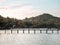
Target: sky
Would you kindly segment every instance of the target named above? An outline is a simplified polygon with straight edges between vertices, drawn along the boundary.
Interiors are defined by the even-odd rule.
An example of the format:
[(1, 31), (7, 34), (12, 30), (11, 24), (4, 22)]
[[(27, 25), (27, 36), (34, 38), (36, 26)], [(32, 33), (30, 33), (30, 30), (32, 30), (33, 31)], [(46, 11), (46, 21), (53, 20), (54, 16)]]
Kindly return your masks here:
[(53, 15), (54, 16), (60, 17), (60, 0), (0, 0), (0, 15), (2, 15), (4, 17), (8, 17), (20, 19), (23, 19), (27, 17), (29, 18), (30, 17), (34, 17), (44, 13), (48, 13)]

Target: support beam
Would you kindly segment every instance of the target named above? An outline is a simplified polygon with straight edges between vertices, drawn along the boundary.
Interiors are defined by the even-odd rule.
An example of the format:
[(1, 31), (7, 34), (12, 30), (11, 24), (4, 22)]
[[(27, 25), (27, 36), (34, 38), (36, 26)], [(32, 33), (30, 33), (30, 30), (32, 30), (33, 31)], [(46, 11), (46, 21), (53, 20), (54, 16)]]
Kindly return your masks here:
[(6, 31), (5, 29), (5, 33), (6, 35)]
[(46, 30), (46, 35), (48, 32), (48, 30)]
[(53, 31), (52, 29), (52, 33), (53, 35)]
[(30, 29), (28, 29), (28, 34), (30, 34)]
[(17, 34), (19, 34), (19, 30), (17, 30)]
[(34, 28), (34, 33), (35, 35), (36, 31)]
[(59, 34), (59, 30), (57, 30), (57, 34)]
[(42, 30), (40, 30), (40, 33), (42, 33)]
[(23, 29), (23, 33), (24, 35), (24, 31)]
[(11, 29), (11, 33), (12, 35), (12, 31)]

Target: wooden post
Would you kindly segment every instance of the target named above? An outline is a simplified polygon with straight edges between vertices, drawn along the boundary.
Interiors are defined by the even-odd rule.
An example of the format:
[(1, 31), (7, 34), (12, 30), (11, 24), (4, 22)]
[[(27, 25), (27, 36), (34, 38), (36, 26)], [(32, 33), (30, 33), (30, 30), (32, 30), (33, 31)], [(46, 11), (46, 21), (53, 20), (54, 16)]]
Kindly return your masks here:
[(42, 33), (42, 30), (40, 30), (40, 33)]
[(34, 28), (34, 33), (35, 35), (36, 31)]
[(19, 32), (19, 30), (17, 30), (17, 35)]
[(28, 29), (28, 34), (30, 34), (30, 29)]
[(59, 30), (57, 30), (57, 35), (59, 32)]
[(5, 33), (6, 35), (6, 31), (5, 29)]
[(60, 27), (57, 29), (57, 33), (59, 33)]
[(53, 29), (52, 32), (53, 34)]
[(46, 35), (48, 32), (48, 30), (46, 30)]
[(12, 31), (11, 29), (11, 33), (12, 35)]
[(23, 33), (24, 35), (24, 31), (23, 29)]

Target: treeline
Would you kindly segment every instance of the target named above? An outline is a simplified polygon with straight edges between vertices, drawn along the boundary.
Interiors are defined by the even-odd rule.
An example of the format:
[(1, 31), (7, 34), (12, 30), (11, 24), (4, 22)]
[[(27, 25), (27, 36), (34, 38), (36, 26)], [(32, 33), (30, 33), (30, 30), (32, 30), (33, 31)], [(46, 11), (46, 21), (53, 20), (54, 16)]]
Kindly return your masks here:
[(24, 27), (24, 22), (22, 20), (18, 20), (13, 18), (8, 18), (10, 17), (5, 18), (0, 15), (0, 29), (7, 29), (14, 28), (18, 28), (22, 27), (20, 28)]
[(60, 28), (60, 18), (52, 16), (53, 15), (47, 14), (43, 14), (35, 17), (27, 18), (23, 20), (19, 20), (12, 18), (8, 18), (10, 17), (5, 18), (0, 15), (0, 29), (4, 29), (17, 28)]

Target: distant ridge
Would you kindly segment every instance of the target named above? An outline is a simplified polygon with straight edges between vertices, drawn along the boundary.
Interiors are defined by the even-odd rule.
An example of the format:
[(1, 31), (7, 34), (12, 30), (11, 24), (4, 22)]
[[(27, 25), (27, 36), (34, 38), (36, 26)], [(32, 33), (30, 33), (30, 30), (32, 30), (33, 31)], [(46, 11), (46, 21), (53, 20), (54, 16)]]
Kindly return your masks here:
[(60, 18), (58, 17), (56, 17), (50, 14), (46, 13), (39, 15), (35, 17), (27, 18), (22, 21), (24, 21), (29, 22), (33, 24), (33, 27), (39, 27), (44, 28), (51, 27), (55, 27), (55, 28), (60, 26)]
[(38, 15), (38, 16), (25, 19), (24, 20), (28, 21), (26, 20), (30, 21), (31, 19), (31, 21), (36, 20), (44, 20), (55, 19), (59, 19), (59, 17), (56, 17), (52, 15), (47, 13), (42, 13), (44, 14)]

